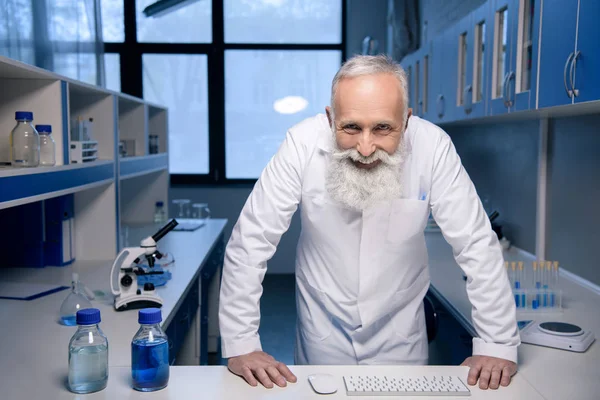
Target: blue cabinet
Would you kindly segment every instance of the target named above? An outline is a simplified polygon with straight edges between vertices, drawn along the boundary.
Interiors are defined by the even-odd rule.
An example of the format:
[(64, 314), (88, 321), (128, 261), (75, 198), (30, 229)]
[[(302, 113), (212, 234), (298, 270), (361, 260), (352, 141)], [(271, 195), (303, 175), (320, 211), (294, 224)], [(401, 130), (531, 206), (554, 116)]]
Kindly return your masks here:
[[(542, 16), (542, 35), (540, 69), (539, 108), (600, 100), (600, 25), (598, 21), (600, 14), (600, 2), (593, 0), (566, 1), (556, 0), (545, 0)], [(555, 26), (560, 26), (560, 30), (556, 29)]]
[(489, 19), (493, 21), (492, 28), (492, 51), (491, 84), (488, 115), (499, 115), (509, 112), (511, 106), (509, 88), (511, 81), (515, 79), (512, 69), (512, 53), (511, 49), (515, 40), (511, 27), (511, 23), (516, 16), (514, 1), (510, 0), (493, 0)]
[(486, 110), (489, 74), (490, 53), (488, 49), (489, 13), (490, 5), (485, 3), (457, 24), (455, 34), (457, 52), (455, 57), (457, 73), (456, 78), (457, 85), (454, 100), (454, 118), (459, 120), (486, 116)]
[(551, 0), (544, 0), (544, 8), (542, 14), (541, 47), (539, 72), (540, 76), (539, 93), (539, 108), (543, 108), (573, 103), (573, 98), (570, 88), (569, 77), (569, 67), (573, 58), (575, 50), (577, 29), (577, 1)]
[(511, 34), (514, 39), (511, 49), (511, 64), (512, 78), (507, 86), (509, 91), (507, 95), (510, 105), (510, 111), (522, 111), (536, 108), (537, 80), (537, 75), (539, 47), (539, 38), (541, 11), (541, 0), (513, 0), (513, 8), (516, 12), (511, 24)]
[(572, 63), (573, 66), (571, 76), (572, 76), (571, 89), (573, 92), (574, 102), (576, 103), (599, 100), (600, 98), (600, 1), (596, 0), (579, 0), (579, 6), (576, 47)]

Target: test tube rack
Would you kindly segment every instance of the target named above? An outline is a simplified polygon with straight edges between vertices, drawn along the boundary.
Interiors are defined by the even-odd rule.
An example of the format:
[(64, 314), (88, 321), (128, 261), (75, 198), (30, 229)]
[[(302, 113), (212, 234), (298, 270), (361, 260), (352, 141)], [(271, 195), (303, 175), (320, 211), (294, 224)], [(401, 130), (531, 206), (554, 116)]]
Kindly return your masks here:
[(562, 312), (562, 292), (560, 288), (559, 277), (559, 263), (556, 261), (533, 261), (527, 269), (523, 261), (504, 262), (507, 272), (518, 312), (532, 312), (536, 313), (551, 312)]

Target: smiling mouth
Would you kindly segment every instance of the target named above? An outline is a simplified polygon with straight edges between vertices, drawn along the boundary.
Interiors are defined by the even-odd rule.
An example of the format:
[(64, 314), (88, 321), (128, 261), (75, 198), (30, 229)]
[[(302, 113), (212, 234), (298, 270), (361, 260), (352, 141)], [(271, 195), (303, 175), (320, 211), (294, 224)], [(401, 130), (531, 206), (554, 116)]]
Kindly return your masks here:
[(352, 160), (353, 164), (358, 168), (363, 169), (372, 169), (376, 167), (381, 164), (381, 160), (379, 159), (369, 163), (363, 163), (359, 161)]

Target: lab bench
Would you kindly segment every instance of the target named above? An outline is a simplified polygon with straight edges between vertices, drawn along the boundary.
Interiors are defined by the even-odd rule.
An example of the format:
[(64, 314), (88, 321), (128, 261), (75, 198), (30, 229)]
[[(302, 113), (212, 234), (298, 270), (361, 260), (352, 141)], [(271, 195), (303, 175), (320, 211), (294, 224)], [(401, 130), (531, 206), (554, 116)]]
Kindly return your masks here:
[[(597, 368), (600, 364), (600, 345), (597, 339), (585, 352), (580, 353), (522, 343), (518, 348), (519, 375), (528, 381), (547, 400), (579, 399), (585, 400), (597, 398), (600, 391), (600, 381)], [(454, 338), (455, 347), (453, 356), (458, 355), (454, 361), (466, 354), (468, 347), (467, 334), (469, 340), (476, 335), (471, 319), (471, 307), (466, 290), (466, 284), (462, 271), (454, 260), (452, 249), (439, 232), (426, 233), (431, 279), (430, 292), (442, 306), (442, 313), (448, 312), (461, 327), (453, 330), (461, 334)], [(600, 289), (561, 269), (560, 282), (563, 299), (563, 308), (562, 312), (540, 313), (517, 313), (517, 320), (551, 321), (572, 323), (593, 332), (598, 339), (600, 332), (600, 314), (597, 309), (600, 304)], [(537, 260), (530, 254), (515, 248), (504, 251), (505, 261), (522, 261), (529, 262)], [(442, 335), (444, 328), (442, 319), (439, 330)]]
[[(234, 375), (224, 366), (181, 366), (171, 367), (169, 384), (165, 389), (150, 393), (137, 392), (131, 389), (131, 370), (127, 368), (110, 368), (108, 386), (103, 391), (83, 396), (87, 399), (93, 400), (136, 399), (166, 399), (249, 400), (262, 399), (295, 400), (352, 398), (346, 395), (343, 376), (358, 375), (420, 376), (427, 375), (454, 375), (465, 381), (468, 373), (468, 368), (457, 366), (320, 366), (289, 366), (298, 379), (297, 383), (289, 383), (286, 388), (275, 387), (269, 390), (261, 386), (251, 387), (241, 378)], [(497, 390), (482, 390), (477, 387), (469, 387), (470, 393), (469, 397), (447, 396), (411, 396), (355, 397), (359, 399), (383, 399), (387, 398), (424, 400), (431, 399), (461, 399), (484, 400), (490, 399), (505, 400), (539, 400), (543, 399), (529, 383), (521, 376), (515, 376), (511, 385)], [(328, 395), (315, 394), (308, 381), (308, 376), (317, 373), (324, 373), (333, 375), (337, 389), (336, 393)], [(70, 393), (57, 381), (47, 388), (58, 395), (52, 399), (82, 399), (81, 395)], [(30, 394), (40, 393), (39, 389), (29, 387), (22, 397), (34, 398)]]
[[(162, 253), (171, 253), (175, 259), (175, 264), (164, 268), (172, 273), (172, 277), (165, 286), (156, 287), (157, 293), (163, 300), (161, 325), (170, 338), (170, 363), (207, 363), (209, 336), (217, 332), (215, 315), (218, 304), (218, 291), (210, 289), (214, 286), (218, 287), (225, 245), (224, 230), (227, 219), (210, 219), (204, 226), (193, 232), (172, 231), (157, 243)], [(9, 300), (0, 300), (0, 338), (2, 338), (0, 366), (0, 386), (2, 399), (39, 398), (43, 392), (47, 398), (58, 398), (66, 392), (64, 385), (68, 367), (68, 343), (76, 328), (62, 326), (57, 322), (59, 309), (68, 292), (64, 290), (31, 301)], [(69, 285), (72, 272), (78, 272), (82, 282), (96, 293), (91, 305), (101, 310), (101, 320), (100, 327), (109, 340), (109, 367), (125, 367), (130, 371), (131, 361), (130, 343), (139, 326), (137, 319), (137, 310), (115, 312), (109, 284), (110, 272), (113, 260), (77, 261), (68, 267), (24, 268), (4, 268), (3, 281)], [(153, 234), (158, 226), (151, 224), (139, 224), (123, 227), (127, 231), (128, 245), (138, 245), (141, 238)]]

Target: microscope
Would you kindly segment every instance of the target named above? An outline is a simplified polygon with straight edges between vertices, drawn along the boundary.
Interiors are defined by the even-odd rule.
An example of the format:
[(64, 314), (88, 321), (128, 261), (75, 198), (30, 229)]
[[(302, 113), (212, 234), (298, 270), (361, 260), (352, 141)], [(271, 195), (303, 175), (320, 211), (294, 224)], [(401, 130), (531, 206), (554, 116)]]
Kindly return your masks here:
[[(156, 259), (162, 258), (162, 254), (157, 250), (157, 242), (178, 225), (177, 221), (173, 219), (152, 236), (147, 237), (141, 240), (140, 247), (131, 247), (123, 249), (116, 258), (111, 268), (110, 279), (111, 293), (115, 295), (114, 306), (117, 311), (123, 311), (129, 309), (133, 309), (153, 307), (162, 307), (163, 301), (156, 293), (154, 284), (149, 282), (145, 283), (142, 289), (138, 287), (138, 275), (145, 275), (162, 274), (162, 271), (152, 271)], [(141, 264), (142, 256), (146, 259), (148, 264), (149, 270), (144, 269)]]

